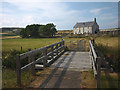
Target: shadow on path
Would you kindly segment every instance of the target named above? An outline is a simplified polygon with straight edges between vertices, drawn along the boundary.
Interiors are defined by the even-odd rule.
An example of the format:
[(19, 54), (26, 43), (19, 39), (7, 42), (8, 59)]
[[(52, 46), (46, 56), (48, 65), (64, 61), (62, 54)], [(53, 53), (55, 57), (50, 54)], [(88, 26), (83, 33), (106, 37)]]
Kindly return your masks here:
[[(48, 84), (50, 80), (57, 71), (59, 67), (63, 62), (64, 64), (64, 60), (68, 57), (67, 56), (66, 54), (61, 60), (60, 62), (59, 60), (59, 62), (55, 67), (47, 78), (39, 87), (40, 88), (44, 88), (47, 84), (47, 82)], [(75, 54), (75, 52), (73, 52), (69, 60), (65, 65), (66, 66), (63, 70), (62, 73), (61, 73), (59, 78), (55, 84), (54, 88), (55, 87), (59, 87), (62, 80), (63, 75), (65, 74), (68, 67), (69, 67), (70, 63), (72, 60)], [(67, 54), (70, 54), (72, 52), (67, 52)]]
[(61, 73), (59, 77), (54, 86), (54, 88), (59, 88), (60, 85), (67, 70), (72, 60), (75, 55), (75, 52), (73, 52), (70, 58), (66, 64), (65, 63), (65, 67)]

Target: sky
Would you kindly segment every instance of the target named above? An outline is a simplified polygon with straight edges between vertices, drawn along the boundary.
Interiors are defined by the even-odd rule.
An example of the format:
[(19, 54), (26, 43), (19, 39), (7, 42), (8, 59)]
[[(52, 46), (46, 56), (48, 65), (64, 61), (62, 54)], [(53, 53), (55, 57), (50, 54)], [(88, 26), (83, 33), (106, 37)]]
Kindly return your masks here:
[(2, 0), (4, 1), (0, 2), (0, 21), (3, 21), (0, 23), (0, 27), (26, 27), (26, 25), (35, 24), (41, 24), (54, 23), (56, 26), (57, 30), (72, 30), (74, 25), (78, 22), (80, 22), (93, 21), (95, 17), (100, 28), (101, 29), (114, 28), (118, 27), (118, 2), (96, 2), (79, 2), (76, 0), (73, 3), (73, 0), (70, 2), (66, 1), (62, 2), (58, 0), (54, 1), (54, 0), (48, 2), (47, 0), (46, 2), (35, 0), (24, 0), (19, 1), (13, 0)]

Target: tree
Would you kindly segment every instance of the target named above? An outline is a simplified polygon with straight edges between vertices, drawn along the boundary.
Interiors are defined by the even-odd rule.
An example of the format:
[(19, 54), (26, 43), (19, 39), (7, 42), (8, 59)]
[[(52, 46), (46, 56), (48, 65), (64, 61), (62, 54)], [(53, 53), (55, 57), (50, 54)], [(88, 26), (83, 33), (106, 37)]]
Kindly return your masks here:
[(39, 30), (40, 35), (43, 35), (45, 37), (49, 37), (55, 35), (55, 34), (57, 31), (55, 27), (57, 27), (52, 23), (50, 23), (46, 25), (42, 25)]
[(47, 33), (51, 36), (55, 35), (55, 34), (57, 31), (55, 27), (57, 27), (52, 23), (50, 23), (46, 25), (48, 32)]
[(39, 33), (40, 37), (46, 36), (45, 35), (45, 25), (41, 25), (39, 29)]
[(20, 33), (20, 34), (22, 37), (23, 38), (27, 38), (27, 34), (26, 31), (27, 33), (26, 29), (22, 29)]
[(25, 26), (27, 27), (20, 32), (22, 33), (20, 33), (23, 38), (28, 38), (33, 37), (31, 38), (45, 37), (50, 37), (54, 36), (57, 31), (55, 27), (57, 27), (52, 23), (48, 23), (50, 24), (43, 25), (35, 24)]
[(26, 37), (26, 38), (33, 37), (34, 38), (39, 37), (39, 33), (38, 32), (41, 25), (37, 24), (32, 24), (34, 25), (27, 25), (25, 29), (22, 30), (20, 34), (21, 34), (23, 38)]

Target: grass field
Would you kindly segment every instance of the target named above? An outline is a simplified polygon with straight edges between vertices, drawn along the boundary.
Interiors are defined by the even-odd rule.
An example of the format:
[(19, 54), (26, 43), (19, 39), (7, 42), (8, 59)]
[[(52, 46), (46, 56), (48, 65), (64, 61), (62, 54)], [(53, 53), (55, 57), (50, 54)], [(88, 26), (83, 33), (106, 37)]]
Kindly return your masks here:
[(118, 37), (100, 37), (96, 38), (95, 42), (96, 40), (96, 44), (101, 44), (101, 45), (109, 47), (109, 48), (118, 50)]
[[(43, 38), (39, 39), (8, 39), (2, 40), (2, 50), (3, 52), (7, 52), (11, 50), (12, 49), (20, 50), (22, 48), (20, 48), (22, 45), (23, 51), (25, 51), (29, 48), (34, 49), (35, 48), (39, 48), (43, 47), (47, 45), (53, 44), (62, 40), (62, 38)], [(79, 39), (82, 39), (80, 38), (63, 38), (65, 41), (65, 45), (69, 45), (70, 40), (71, 41), (75, 41)]]
[(2, 40), (2, 51), (5, 52), (3, 51), (8, 51), (12, 49), (20, 50), (22, 48), (20, 48), (22, 45), (23, 51), (24, 51), (28, 49), (29, 48), (33, 49), (36, 48), (40, 48), (44, 46), (48, 45), (61, 41), (60, 37), (59, 39), (54, 39), (50, 38), (52, 39), (8, 39)]

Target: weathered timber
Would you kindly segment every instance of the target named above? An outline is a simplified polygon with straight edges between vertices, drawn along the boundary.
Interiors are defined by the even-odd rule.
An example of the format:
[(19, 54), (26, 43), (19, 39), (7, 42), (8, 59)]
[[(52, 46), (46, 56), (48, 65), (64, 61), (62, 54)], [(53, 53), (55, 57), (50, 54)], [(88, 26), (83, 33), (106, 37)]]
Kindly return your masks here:
[(94, 78), (97, 79), (97, 88), (100, 88), (100, 81), (101, 67), (101, 58), (97, 56), (96, 52), (94, 48), (94, 46), (91, 40), (89, 41), (90, 43), (90, 52), (92, 64), (93, 69), (94, 73)]
[(17, 80), (17, 84), (20, 88), (21, 84), (21, 75), (20, 66), (21, 68), (20, 61), (20, 57), (18, 53), (16, 56), (16, 70)]
[[(50, 63), (54, 62), (56, 58), (57, 59), (64, 51), (64, 40), (61, 40), (63, 41), (57, 43), (46, 46), (45, 47), (33, 50), (28, 50), (28, 52), (22, 54), (18, 54), (16, 57), (16, 67), (17, 81), (17, 85), (20, 86), (21, 86), (21, 72), (26, 71), (28, 69), (32, 68), (32, 72), (34, 76), (35, 74), (35, 67), (36, 65), (34, 64), (37, 64), (41, 62), (43, 62), (43, 68), (45, 68), (45, 67), (50, 65)], [(30, 63), (26, 65), (22, 67), (21, 67), (20, 63), (22, 59), (26, 59), (24, 58), (28, 58), (29, 62)], [(35, 56), (40, 53), (42, 54), (38, 56), (40, 57), (36, 60), (35, 61)], [(51, 62), (48, 63), (48, 57), (52, 57)]]

